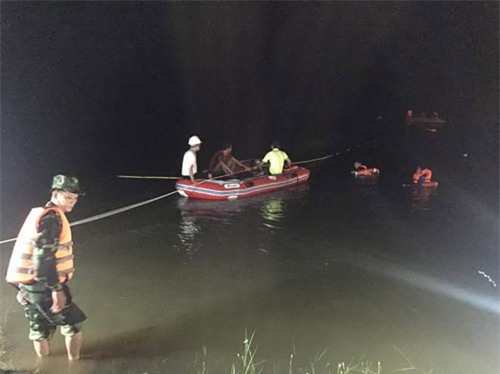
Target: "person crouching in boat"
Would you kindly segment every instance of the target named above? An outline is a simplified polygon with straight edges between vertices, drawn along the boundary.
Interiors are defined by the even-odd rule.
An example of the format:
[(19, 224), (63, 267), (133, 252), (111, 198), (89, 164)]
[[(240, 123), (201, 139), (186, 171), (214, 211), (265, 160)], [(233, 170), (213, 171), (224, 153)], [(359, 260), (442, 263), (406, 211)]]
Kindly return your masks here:
[(280, 145), (278, 141), (274, 141), (271, 145), (271, 150), (266, 154), (262, 160), (262, 164), (269, 163), (269, 175), (275, 175), (282, 174), (284, 167), (286, 161), (287, 167), (291, 166), (292, 162), (287, 154), (283, 151), (279, 149)]
[(238, 160), (232, 155), (232, 144), (227, 143), (223, 147), (214, 154), (210, 160), (208, 170), (208, 177), (211, 178), (214, 176), (220, 176), (225, 175), (229, 176), (233, 174), (238, 171), (249, 171), (251, 170)]
[(375, 168), (369, 168), (358, 161), (354, 162), (354, 170), (350, 173), (356, 176), (375, 176), (379, 174), (380, 173), (379, 169)]
[(431, 183), (432, 177), (432, 172), (431, 170), (426, 168), (422, 169), (419, 165), (413, 175), (413, 183), (420, 186), (424, 184), (426, 184)]
[(196, 182), (195, 178), (197, 171), (197, 162), (196, 153), (200, 150), (201, 146), (201, 140), (198, 136), (194, 135), (189, 138), (188, 143), (190, 147), (184, 154), (183, 158), (181, 174), (184, 179), (188, 179), (192, 181), (192, 184)]

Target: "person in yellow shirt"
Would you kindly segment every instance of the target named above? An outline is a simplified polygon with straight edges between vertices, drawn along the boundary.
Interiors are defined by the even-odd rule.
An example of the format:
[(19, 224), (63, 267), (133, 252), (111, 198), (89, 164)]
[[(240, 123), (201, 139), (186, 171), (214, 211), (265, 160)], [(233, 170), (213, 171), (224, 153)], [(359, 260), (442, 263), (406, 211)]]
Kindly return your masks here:
[(273, 141), (271, 145), (271, 150), (266, 154), (262, 160), (262, 164), (269, 163), (269, 173), (272, 175), (282, 174), (285, 162), (287, 163), (287, 167), (290, 167), (292, 163), (288, 155), (283, 151), (279, 149), (281, 145), (277, 141)]

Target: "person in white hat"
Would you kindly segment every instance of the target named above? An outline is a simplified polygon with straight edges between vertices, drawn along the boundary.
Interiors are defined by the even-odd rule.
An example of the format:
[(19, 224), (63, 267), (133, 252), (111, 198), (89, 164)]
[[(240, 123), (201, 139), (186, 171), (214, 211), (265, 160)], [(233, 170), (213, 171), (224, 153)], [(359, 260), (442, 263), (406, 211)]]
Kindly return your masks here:
[(181, 174), (185, 179), (190, 179), (195, 184), (195, 176), (197, 172), (197, 164), (196, 153), (200, 150), (201, 146), (201, 140), (198, 136), (194, 135), (189, 138), (188, 143), (190, 147), (184, 154), (183, 158)]

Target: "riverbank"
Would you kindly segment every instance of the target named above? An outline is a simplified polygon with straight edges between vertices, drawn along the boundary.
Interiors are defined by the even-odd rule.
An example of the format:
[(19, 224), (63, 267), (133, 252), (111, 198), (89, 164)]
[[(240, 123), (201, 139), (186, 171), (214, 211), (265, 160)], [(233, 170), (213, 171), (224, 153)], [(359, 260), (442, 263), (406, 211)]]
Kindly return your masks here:
[[(306, 358), (293, 347), (287, 359), (272, 361), (265, 358), (267, 352), (259, 352), (258, 345), (255, 338), (255, 332), (250, 335), (246, 334), (239, 348), (237, 348), (231, 363), (222, 363), (214, 361), (210, 354), (210, 349), (204, 346), (195, 356), (191, 369), (186, 368), (185, 374), (203, 374), (216, 373), (239, 374), (360, 374), (382, 374), (402, 371), (410, 373), (434, 373), (433, 369), (421, 370), (398, 348), (394, 346), (394, 352), (403, 363), (399, 366), (394, 368), (384, 367), (381, 361), (367, 359), (361, 356), (344, 361), (334, 361), (335, 354), (330, 349), (326, 348), (314, 356)], [(7, 340), (0, 325), (0, 374), (49, 374), (49, 371), (45, 371), (40, 360), (39, 365), (27, 371), (14, 366), (11, 362), (5, 362), (5, 358), (9, 355)], [(168, 368), (155, 364), (151, 365), (137, 370), (131, 369), (126, 371), (127, 374), (164, 374)], [(111, 364), (107, 372), (115, 373), (123, 373), (120, 364)], [(69, 372), (74, 373), (80, 372), (79, 363), (68, 363)], [(49, 356), (45, 361), (52, 360)]]

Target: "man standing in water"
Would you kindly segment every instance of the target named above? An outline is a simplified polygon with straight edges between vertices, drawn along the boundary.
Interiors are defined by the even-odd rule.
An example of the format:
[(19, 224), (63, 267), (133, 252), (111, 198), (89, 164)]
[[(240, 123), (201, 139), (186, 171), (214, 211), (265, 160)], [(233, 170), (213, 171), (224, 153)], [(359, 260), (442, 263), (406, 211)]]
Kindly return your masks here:
[(277, 141), (273, 141), (271, 145), (272, 150), (268, 152), (262, 160), (262, 163), (270, 163), (269, 169), (269, 173), (272, 175), (282, 174), (285, 162), (286, 162), (288, 167), (290, 167), (292, 163), (289, 157), (285, 152), (280, 150), (280, 145)]
[(197, 162), (196, 153), (200, 150), (201, 146), (201, 141), (199, 137), (194, 135), (189, 138), (188, 143), (190, 147), (184, 154), (183, 158), (181, 174), (185, 179), (190, 179), (195, 184), (195, 176), (197, 172)]
[(77, 178), (57, 174), (53, 179), (51, 190), (51, 200), (43, 207), (33, 208), (26, 219), (18, 235), (9, 264), (6, 280), (15, 286), (19, 291), (17, 299), (25, 308), (25, 314), (29, 322), (30, 331), (29, 338), (33, 341), (36, 354), (41, 357), (50, 355), (50, 345), (49, 341), (55, 332), (57, 326), (61, 326), (61, 333), (65, 338), (68, 360), (79, 360), (82, 339), (81, 324), (87, 318), (73, 301), (67, 282), (72, 278), (74, 270), (73, 263), (72, 235), (70, 225), (65, 214), (72, 211), (77, 202), (79, 195), (82, 195)]

